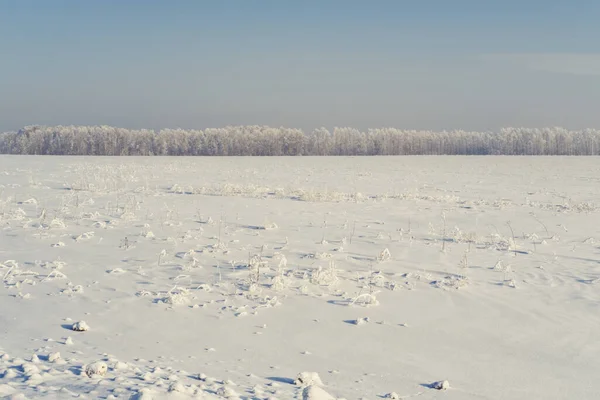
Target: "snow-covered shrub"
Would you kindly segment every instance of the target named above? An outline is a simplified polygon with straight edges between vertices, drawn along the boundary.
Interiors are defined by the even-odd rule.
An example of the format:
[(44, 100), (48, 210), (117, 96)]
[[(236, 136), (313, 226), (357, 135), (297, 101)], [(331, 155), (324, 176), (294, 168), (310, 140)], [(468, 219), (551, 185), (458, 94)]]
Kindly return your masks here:
[(383, 274), (381, 271), (375, 271), (373, 272), (372, 272), (369, 278), (369, 285), (371, 286), (380, 287), (384, 287), (386, 283), (387, 279)]
[(191, 301), (192, 297), (190, 291), (184, 288), (176, 286), (172, 289), (162, 298), (159, 300), (163, 303), (173, 305), (182, 305), (187, 304)]
[(247, 264), (250, 276), (251, 283), (255, 284), (259, 282), (260, 278), (261, 269), (268, 267), (268, 262), (263, 260), (260, 255), (255, 255), (250, 258)]
[(285, 288), (289, 286), (289, 279), (282, 275), (278, 275), (272, 278), (271, 277), (271, 282), (270, 284), (272, 289), (276, 291), (280, 291), (285, 289)]
[(382, 262), (387, 261), (391, 259), (391, 255), (389, 250), (386, 247), (377, 257), (377, 261)]
[(359, 305), (367, 307), (368, 306), (374, 306), (379, 305), (379, 302), (376, 297), (376, 293), (363, 293), (349, 300), (349, 305)]
[(53, 269), (42, 281), (42, 282), (46, 281), (50, 281), (56, 279), (65, 279), (68, 277), (63, 273), (61, 272), (56, 269)]
[(336, 284), (338, 281), (337, 271), (334, 260), (330, 260), (328, 266), (325, 270), (320, 266), (315, 270), (312, 271), (310, 279), (311, 283), (318, 285), (330, 286)]
[(66, 226), (66, 225), (63, 220), (62, 220), (58, 218), (55, 218), (50, 222), (49, 227), (50, 228), (65, 228)]

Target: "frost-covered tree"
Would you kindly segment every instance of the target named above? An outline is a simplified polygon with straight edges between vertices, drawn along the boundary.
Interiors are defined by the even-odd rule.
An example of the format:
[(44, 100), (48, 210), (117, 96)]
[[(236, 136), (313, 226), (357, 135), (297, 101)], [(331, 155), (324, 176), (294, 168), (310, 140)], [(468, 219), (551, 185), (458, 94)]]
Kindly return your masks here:
[(331, 132), (325, 128), (319, 128), (307, 133), (297, 129), (251, 125), (247, 126), (227, 126), (223, 128), (200, 130), (164, 129), (157, 132), (153, 130), (132, 130), (107, 126), (27, 126), (17, 132), (0, 133), (0, 152), (6, 154), (91, 155), (120, 156), (124, 155), (217, 156), (226, 156), (369, 155), (423, 155), (436, 154), (459, 155), (600, 155), (600, 131), (592, 129), (573, 131), (562, 128), (529, 129), (523, 128), (507, 128), (494, 132), (444, 131), (439, 132), (407, 130), (388, 128), (370, 129), (364, 132), (350, 127), (337, 127)]

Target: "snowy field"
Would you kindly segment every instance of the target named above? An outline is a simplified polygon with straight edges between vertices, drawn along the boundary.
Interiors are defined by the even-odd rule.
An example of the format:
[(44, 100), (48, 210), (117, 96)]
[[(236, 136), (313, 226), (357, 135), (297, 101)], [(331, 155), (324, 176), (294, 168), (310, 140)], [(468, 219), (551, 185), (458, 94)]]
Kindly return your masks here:
[[(0, 398), (94, 398), (371, 399), (387, 398), (448, 399), (598, 399), (600, 361), (600, 164), (597, 158), (522, 157), (234, 158), (114, 158), (1, 156), (0, 169)], [(448, 380), (448, 390), (437, 390), (432, 383)], [(73, 331), (82, 320), (85, 331)]]

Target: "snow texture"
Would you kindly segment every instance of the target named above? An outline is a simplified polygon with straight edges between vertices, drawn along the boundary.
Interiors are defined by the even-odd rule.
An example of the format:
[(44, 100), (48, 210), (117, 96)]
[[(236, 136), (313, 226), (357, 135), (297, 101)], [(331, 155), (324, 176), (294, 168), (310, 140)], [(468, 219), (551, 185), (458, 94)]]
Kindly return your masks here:
[[(0, 397), (61, 398), (245, 399), (376, 399), (394, 393), (401, 399), (443, 398), (447, 400), (504, 399), (597, 399), (596, 377), (600, 367), (600, 348), (592, 338), (598, 336), (600, 295), (599, 226), (600, 164), (590, 157), (392, 157), (190, 158), (58, 157), (1, 156), (0, 169)], [(431, 384), (448, 378), (449, 384)]]

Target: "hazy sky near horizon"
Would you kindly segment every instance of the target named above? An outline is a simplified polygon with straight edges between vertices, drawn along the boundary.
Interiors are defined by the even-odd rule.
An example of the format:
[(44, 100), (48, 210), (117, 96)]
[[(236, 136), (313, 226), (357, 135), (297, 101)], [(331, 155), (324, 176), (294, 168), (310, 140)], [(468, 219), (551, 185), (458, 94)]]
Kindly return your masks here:
[(15, 130), (25, 125), (107, 124), (131, 128), (201, 128), (243, 124), (255, 124), (304, 128), (347, 126), (361, 128), (389, 126), (411, 129), (496, 129), (503, 126), (600, 128), (600, 1), (511, 0), (497, 1), (469, 0), (370, 0), (173, 0), (0, 0), (0, 131)]

